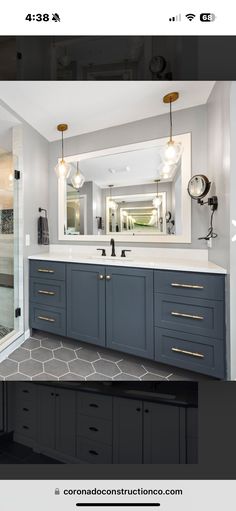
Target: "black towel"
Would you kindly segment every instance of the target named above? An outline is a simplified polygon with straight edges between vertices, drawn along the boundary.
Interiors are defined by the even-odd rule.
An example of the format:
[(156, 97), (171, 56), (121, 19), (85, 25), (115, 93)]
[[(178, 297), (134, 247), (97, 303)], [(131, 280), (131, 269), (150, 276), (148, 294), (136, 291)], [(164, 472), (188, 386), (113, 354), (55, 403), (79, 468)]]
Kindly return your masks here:
[(48, 221), (47, 217), (43, 217), (41, 215), (38, 219), (38, 244), (43, 245), (49, 245), (49, 230)]

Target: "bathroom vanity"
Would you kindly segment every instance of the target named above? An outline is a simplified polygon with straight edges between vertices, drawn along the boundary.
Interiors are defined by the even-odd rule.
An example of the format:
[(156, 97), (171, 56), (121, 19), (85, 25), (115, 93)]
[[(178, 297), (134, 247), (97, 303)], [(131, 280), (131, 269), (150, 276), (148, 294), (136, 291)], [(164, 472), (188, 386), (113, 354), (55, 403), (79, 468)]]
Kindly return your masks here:
[(150, 389), (145, 383), (134, 387), (118, 383), (108, 385), (70, 382), (50, 383), (19, 382), (8, 385), (9, 407), (9, 430), (13, 432), (15, 442), (32, 447), (35, 452), (39, 452), (65, 463), (120, 464), (128, 463), (141, 464), (175, 464), (198, 463), (198, 419), (197, 390), (189, 388), (189, 396), (179, 396), (175, 383), (165, 384), (166, 392)]
[(211, 263), (192, 263), (189, 268), (178, 262), (166, 263), (104, 257), (96, 258), (71, 257), (49, 253), (41, 256), (30, 256), (30, 327), (131, 354), (223, 379), (225, 375), (225, 277), (223, 269)]

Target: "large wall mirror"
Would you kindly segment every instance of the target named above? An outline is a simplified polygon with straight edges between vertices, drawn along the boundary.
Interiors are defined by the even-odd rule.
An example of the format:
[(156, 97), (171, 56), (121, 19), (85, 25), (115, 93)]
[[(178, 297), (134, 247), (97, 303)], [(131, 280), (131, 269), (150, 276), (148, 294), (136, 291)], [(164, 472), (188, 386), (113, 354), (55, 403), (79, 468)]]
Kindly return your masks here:
[[(163, 174), (163, 166), (161, 156), (161, 150), (168, 140), (164, 138), (118, 147), (70, 156), (65, 159), (72, 165), (72, 172), (67, 180), (59, 179), (59, 240), (84, 241), (109, 240), (112, 236), (121, 241), (164, 242), (191, 242), (191, 200), (187, 192), (187, 187), (191, 174), (191, 137), (189, 133), (173, 137), (174, 141), (181, 142), (183, 150), (180, 161), (167, 172)], [(76, 179), (80, 181), (80, 187), (75, 189)]]

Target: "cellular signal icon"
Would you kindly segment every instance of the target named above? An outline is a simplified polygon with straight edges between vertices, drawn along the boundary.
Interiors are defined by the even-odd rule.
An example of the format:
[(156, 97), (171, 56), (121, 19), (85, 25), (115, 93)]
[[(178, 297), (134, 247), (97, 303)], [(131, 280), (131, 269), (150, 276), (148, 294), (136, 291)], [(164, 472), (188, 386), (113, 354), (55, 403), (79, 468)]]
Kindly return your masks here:
[(175, 16), (170, 18), (169, 19), (170, 22), (177, 21), (181, 21), (181, 14), (179, 14)]

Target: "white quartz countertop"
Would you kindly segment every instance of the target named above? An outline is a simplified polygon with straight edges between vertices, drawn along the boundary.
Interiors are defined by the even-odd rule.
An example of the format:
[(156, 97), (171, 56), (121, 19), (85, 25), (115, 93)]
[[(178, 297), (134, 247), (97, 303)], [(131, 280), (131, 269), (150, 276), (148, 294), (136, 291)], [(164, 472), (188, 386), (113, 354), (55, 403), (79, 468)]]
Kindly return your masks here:
[(29, 259), (34, 260), (77, 263), (102, 265), (111, 266), (120, 266), (138, 268), (160, 269), (182, 271), (198, 272), (220, 274), (225, 274), (227, 273), (226, 269), (206, 260), (197, 260), (189, 258), (163, 257), (158, 256), (155, 258), (152, 254), (151, 258), (138, 256), (133, 258), (129, 255), (125, 258), (93, 255), (77, 254), (51, 252), (29, 256)]

